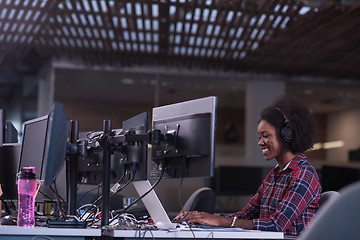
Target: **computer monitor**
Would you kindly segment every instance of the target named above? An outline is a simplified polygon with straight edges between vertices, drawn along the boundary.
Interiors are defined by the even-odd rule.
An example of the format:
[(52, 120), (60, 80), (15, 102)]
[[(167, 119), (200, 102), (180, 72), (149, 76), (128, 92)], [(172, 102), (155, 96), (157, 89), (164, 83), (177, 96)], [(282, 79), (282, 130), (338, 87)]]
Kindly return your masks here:
[(13, 199), (17, 198), (16, 183), (16, 177), (19, 159), (19, 150), (21, 145), (18, 142), (18, 132), (10, 121), (6, 121), (6, 117), (5, 110), (0, 109), (0, 182), (3, 194), (2, 197), (4, 199)]
[(194, 177), (214, 177), (215, 138), (216, 115), (217, 101), (217, 97), (207, 97), (194, 100), (153, 108), (153, 116), (152, 129), (160, 130), (167, 140), (164, 139), (160, 145), (152, 145), (152, 151), (151, 156), (154, 163), (151, 164), (149, 178), (158, 178), (161, 171), (159, 167), (165, 168), (165, 173), (164, 177), (171, 178)]
[(1, 161), (0, 169), (1, 173), (0, 174), (2, 178), (0, 184), (1, 182), (2, 194), (3, 192), (2, 199), (8, 200), (17, 199), (17, 189), (16, 180), (18, 166), (20, 157), (21, 143), (4, 143), (2, 147), (0, 147), (0, 163)]
[(25, 167), (29, 167), (31, 166), (35, 167), (36, 176), (40, 179), (42, 172), (43, 161), (45, 149), (45, 144), (46, 134), (48, 122), (48, 115), (40, 117), (30, 120), (23, 122), (22, 145), (20, 155), (20, 159), (18, 167), (17, 172), (20, 172), (21, 168)]
[(5, 124), (5, 128), (4, 130), (5, 134), (4, 139), (4, 143), (18, 143), (18, 132), (14, 125), (10, 121), (6, 121)]
[(18, 170), (18, 173), (22, 167), (34, 166), (35, 168), (36, 174), (40, 181), (42, 181), (43, 185), (50, 186), (53, 182), (60, 171), (65, 161), (67, 143), (69, 127), (69, 119), (60, 103), (55, 103), (49, 114), (35, 119), (24, 122), (22, 145)]
[(67, 151), (67, 145), (68, 141), (69, 133), (70, 120), (67, 115), (63, 108), (62, 104), (58, 103), (55, 103), (48, 117), (48, 123), (46, 136), (45, 147), (43, 162), (43, 167), (41, 177), (44, 181), (44, 185), (50, 186), (56, 178), (62, 168), (64, 164)]
[(17, 129), (14, 126), (11, 121), (6, 121), (6, 112), (4, 109), (0, 109), (0, 146), (4, 143), (18, 143), (18, 133)]
[[(121, 183), (125, 183), (131, 180), (133, 181), (146, 180), (147, 174), (147, 150), (148, 152), (147, 142), (140, 142), (127, 143), (127, 142), (122, 143), (123, 147), (123, 151), (115, 151), (111, 161), (111, 169), (116, 172), (116, 176), (124, 176), (120, 182)], [(140, 134), (144, 135), (148, 132), (148, 128), (149, 114), (145, 112), (123, 121), (122, 126), (122, 132), (116, 135), (118, 136), (126, 134)]]

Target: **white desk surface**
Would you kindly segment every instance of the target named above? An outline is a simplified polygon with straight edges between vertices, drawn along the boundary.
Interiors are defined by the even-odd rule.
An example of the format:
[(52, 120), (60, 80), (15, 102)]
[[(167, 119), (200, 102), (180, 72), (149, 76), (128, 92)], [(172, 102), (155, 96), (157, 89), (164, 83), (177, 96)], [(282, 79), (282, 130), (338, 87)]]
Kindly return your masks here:
[(187, 230), (169, 230), (171, 231), (163, 230), (118, 230), (106, 229), (104, 230), (92, 228), (55, 228), (39, 227), (29, 228), (4, 225), (0, 225), (0, 236), (61, 236), (65, 237), (67, 236), (75, 237), (79, 236), (86, 237), (96, 237), (105, 236), (117, 238), (153, 238), (151, 239), (162, 238), (172, 239), (179, 238), (183, 239), (202, 238), (231, 239), (285, 239), (284, 233), (280, 232), (270, 232), (250, 230), (245, 230), (233, 228), (229, 229), (193, 229), (193, 231)]
[(15, 236), (27, 236), (31, 235), (31, 236), (35, 235), (50, 236), (88, 236), (99, 237), (103, 234), (101, 234), (101, 229), (86, 228), (57, 228), (37, 227), (31, 228), (25, 227), (21, 227), (9, 225), (0, 225), (0, 236), (2, 235)]
[(111, 237), (128, 238), (150, 238), (154, 239), (159, 238), (186, 238), (190, 239), (195, 238), (200, 238), (237, 239), (285, 239), (284, 233), (280, 232), (270, 232), (250, 230), (245, 230), (232, 228), (230, 229), (215, 229), (213, 230), (209, 229), (203, 230), (205, 229), (198, 230), (196, 229), (192, 231), (188, 230), (169, 230), (171, 231), (163, 230), (111, 230), (111, 229), (103, 231), (103, 235)]

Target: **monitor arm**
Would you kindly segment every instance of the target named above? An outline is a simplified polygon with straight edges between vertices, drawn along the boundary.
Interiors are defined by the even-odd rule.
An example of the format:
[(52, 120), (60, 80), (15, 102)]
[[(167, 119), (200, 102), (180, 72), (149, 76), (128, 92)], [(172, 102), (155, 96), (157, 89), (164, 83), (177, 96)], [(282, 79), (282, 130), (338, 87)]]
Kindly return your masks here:
[(67, 154), (71, 156), (72, 155), (76, 155), (80, 157), (81, 158), (86, 158), (87, 154), (88, 156), (88, 151), (87, 149), (88, 145), (88, 141), (84, 140), (77, 140), (76, 143), (69, 143), (68, 141), (67, 148)]
[(152, 130), (145, 134), (137, 134), (133, 131), (128, 131), (123, 134), (115, 136), (112, 132), (111, 120), (104, 120), (103, 125), (103, 136), (100, 138), (99, 143), (103, 148), (103, 168), (102, 191), (102, 196), (103, 200), (102, 209), (101, 226), (105, 228), (109, 226), (109, 209), (110, 187), (110, 166), (111, 154), (116, 150), (123, 150), (122, 147), (125, 142), (128, 146), (134, 145), (139, 142), (152, 144), (153, 145), (159, 145), (162, 143), (166, 143), (171, 145), (176, 143), (177, 131), (168, 132), (163, 135), (159, 129)]
[(144, 142), (154, 145), (159, 145), (162, 143), (173, 145), (176, 143), (176, 137), (178, 133), (178, 131), (174, 130), (168, 132), (164, 134), (162, 134), (160, 130), (156, 129), (152, 130), (151, 130), (144, 134), (138, 134), (134, 132), (136, 131), (127, 131), (123, 134), (116, 136), (109, 136), (107, 139), (107, 143), (112, 145), (116, 145), (120, 144), (127, 143), (127, 145), (135, 145), (136, 142)]

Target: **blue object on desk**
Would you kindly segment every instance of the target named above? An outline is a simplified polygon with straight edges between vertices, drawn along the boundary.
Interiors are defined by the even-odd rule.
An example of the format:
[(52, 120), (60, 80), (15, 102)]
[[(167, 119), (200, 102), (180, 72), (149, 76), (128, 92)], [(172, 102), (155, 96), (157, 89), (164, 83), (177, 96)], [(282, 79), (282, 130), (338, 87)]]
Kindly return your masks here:
[(63, 221), (55, 220), (49, 220), (48, 225), (49, 228), (86, 228), (86, 223), (84, 222), (78, 221), (74, 219), (70, 219), (72, 220)]

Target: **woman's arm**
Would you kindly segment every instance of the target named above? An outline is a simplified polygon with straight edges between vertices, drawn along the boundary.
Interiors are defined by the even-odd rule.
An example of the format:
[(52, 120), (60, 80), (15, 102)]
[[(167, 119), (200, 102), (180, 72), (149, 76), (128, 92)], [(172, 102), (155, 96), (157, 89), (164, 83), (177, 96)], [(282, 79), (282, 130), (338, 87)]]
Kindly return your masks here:
[(180, 213), (176, 218), (175, 216), (174, 221), (178, 222), (179, 221), (185, 221), (190, 224), (194, 224), (192, 223), (198, 224), (215, 226), (228, 227), (234, 227), (246, 229), (254, 229), (253, 223), (252, 220), (246, 220), (229, 217), (227, 217), (219, 215), (215, 215), (204, 212), (200, 212), (194, 211), (192, 212), (188, 212)]
[[(187, 221), (189, 223), (193, 223), (207, 225), (217, 226), (230, 227), (232, 224), (234, 217), (236, 217), (233, 227), (248, 229), (254, 229), (254, 226), (252, 220), (254, 217), (258, 217), (259, 211), (259, 206), (261, 201), (261, 197), (263, 189), (263, 183), (259, 188), (257, 192), (252, 198), (245, 208), (241, 211), (233, 213), (224, 214), (218, 215), (209, 214), (204, 212), (183, 212), (179, 213), (177, 217), (173, 218), (175, 222)], [(265, 178), (264, 181), (265, 182), (267, 178)]]

